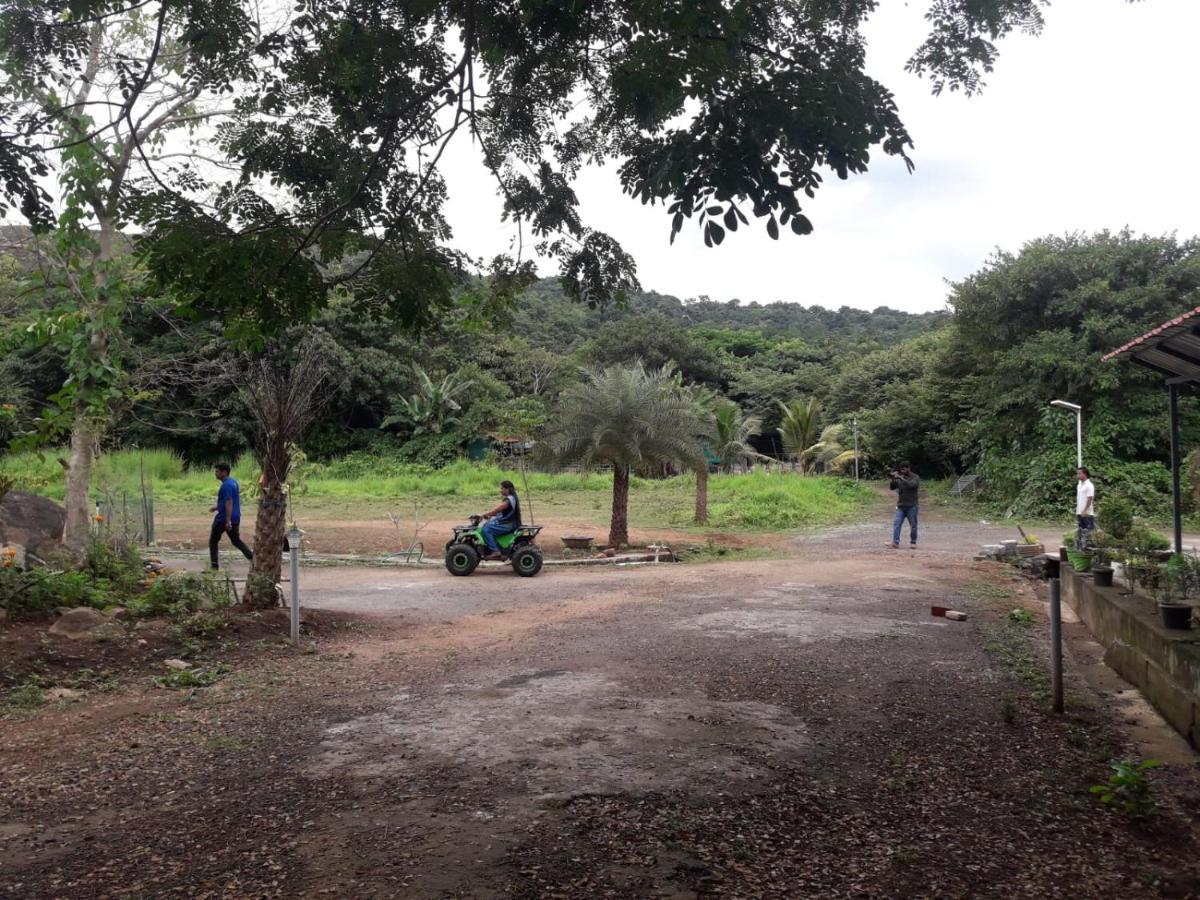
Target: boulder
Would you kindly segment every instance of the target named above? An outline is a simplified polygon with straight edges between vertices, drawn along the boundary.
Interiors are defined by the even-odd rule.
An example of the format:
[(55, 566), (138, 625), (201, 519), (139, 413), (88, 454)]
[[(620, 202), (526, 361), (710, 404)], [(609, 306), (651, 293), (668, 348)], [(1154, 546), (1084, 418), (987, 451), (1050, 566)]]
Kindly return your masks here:
[(0, 498), (0, 543), (21, 545), (32, 556), (45, 559), (60, 548), (66, 517), (65, 508), (48, 499), (20, 491), (10, 491)]
[(49, 629), (49, 633), (72, 640), (77, 640), (88, 637), (97, 628), (110, 622), (109, 618), (97, 610), (87, 607), (80, 607), (66, 611)]
[(183, 660), (177, 659), (168, 659), (164, 661), (164, 665), (168, 668), (174, 671), (183, 671), (191, 668), (191, 664)]

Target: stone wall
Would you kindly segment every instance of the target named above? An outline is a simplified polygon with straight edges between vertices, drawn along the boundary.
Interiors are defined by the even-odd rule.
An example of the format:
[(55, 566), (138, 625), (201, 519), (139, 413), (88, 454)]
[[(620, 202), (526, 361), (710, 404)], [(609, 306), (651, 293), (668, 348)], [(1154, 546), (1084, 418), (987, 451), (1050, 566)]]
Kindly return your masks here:
[(1105, 662), (1144, 694), (1160, 713), (1196, 747), (1200, 750), (1200, 631), (1167, 630), (1163, 627), (1155, 603), (1142, 596), (1121, 596), (1121, 588), (1096, 588), (1090, 575), (1081, 575), (1064, 565), (1062, 569), (1062, 596), (1105, 649)]

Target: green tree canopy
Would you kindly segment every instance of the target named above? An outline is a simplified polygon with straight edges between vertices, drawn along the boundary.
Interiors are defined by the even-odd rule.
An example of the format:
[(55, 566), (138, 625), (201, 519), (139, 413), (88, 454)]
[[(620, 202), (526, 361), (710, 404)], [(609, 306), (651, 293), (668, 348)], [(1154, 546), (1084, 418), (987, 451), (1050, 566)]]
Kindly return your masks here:
[[(518, 221), (540, 251), (559, 260), (561, 280), (574, 297), (599, 305), (635, 285), (634, 262), (609, 236), (586, 225), (571, 183), (585, 161), (614, 161), (626, 194), (665, 207), (673, 235), (691, 220), (714, 246), (755, 217), (774, 238), (785, 228), (804, 235), (813, 227), (804, 207), (829, 171), (841, 178), (866, 171), (873, 148), (906, 161), (911, 141), (889, 89), (866, 73), (863, 28), (874, 0), (696, 0), (689, 2), (590, 0), (582, 3), (362, 0), (265, 5), (245, 0), (128, 3), (123, 0), (14, 0), (0, 12), (0, 52), (5, 74), (0, 91), (0, 188), (39, 226), (52, 221), (50, 199), (36, 185), (72, 143), (132, 133), (161, 113), (198, 117), (220, 126), (195, 133), (211, 166), (139, 140), (124, 162), (139, 169), (124, 187), (125, 219), (143, 224), (154, 272), (196, 310), (222, 316), (252, 332), (310, 319), (335, 285), (352, 294), (366, 311), (387, 312), (405, 325), (421, 325), (468, 283), (463, 274), (486, 272), (497, 300), (531, 276), (522, 254), (480, 262), (456, 249), (443, 210), (448, 187), (440, 164), (451, 141), (471, 140), (504, 199), (505, 216)], [(933, 86), (974, 92), (995, 60), (995, 41), (1014, 29), (1039, 30), (1041, 0), (932, 0), (927, 37), (910, 59), (910, 70), (931, 77)], [(142, 38), (105, 79), (106, 94), (81, 103), (55, 103), (90, 75), (96, 38), (118, 21)], [(171, 100), (146, 90), (165, 68), (185, 87)]]

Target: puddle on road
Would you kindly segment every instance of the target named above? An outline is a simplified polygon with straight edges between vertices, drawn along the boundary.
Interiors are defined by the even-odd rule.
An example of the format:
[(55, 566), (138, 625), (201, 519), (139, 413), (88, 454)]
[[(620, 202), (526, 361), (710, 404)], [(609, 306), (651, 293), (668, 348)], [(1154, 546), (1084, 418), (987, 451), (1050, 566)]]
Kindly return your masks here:
[(309, 771), (316, 776), (336, 770), (360, 776), (418, 774), (424, 769), (452, 764), (467, 767), (480, 777), (517, 773), (530, 793), (543, 794), (661, 790), (710, 782), (722, 791), (730, 782), (769, 777), (771, 772), (751, 761), (756, 758), (793, 756), (808, 745), (804, 722), (780, 707), (760, 702), (716, 702), (701, 697), (646, 697), (630, 691), (627, 686), (596, 673), (543, 670), (499, 678), (487, 684), (448, 686), (440, 697), (396, 700), (388, 711), (354, 719), (330, 728)]

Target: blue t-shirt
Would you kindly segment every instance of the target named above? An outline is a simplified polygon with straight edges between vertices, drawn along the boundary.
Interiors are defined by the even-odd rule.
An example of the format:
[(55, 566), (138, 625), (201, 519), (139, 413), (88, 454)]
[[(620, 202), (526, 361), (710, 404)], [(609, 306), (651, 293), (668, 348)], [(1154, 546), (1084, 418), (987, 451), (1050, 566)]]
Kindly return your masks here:
[(227, 477), (221, 484), (217, 496), (217, 509), (215, 521), (219, 523), (225, 523), (225, 508), (226, 501), (232, 500), (232, 524), (240, 524), (240, 492), (238, 482), (232, 477)]

